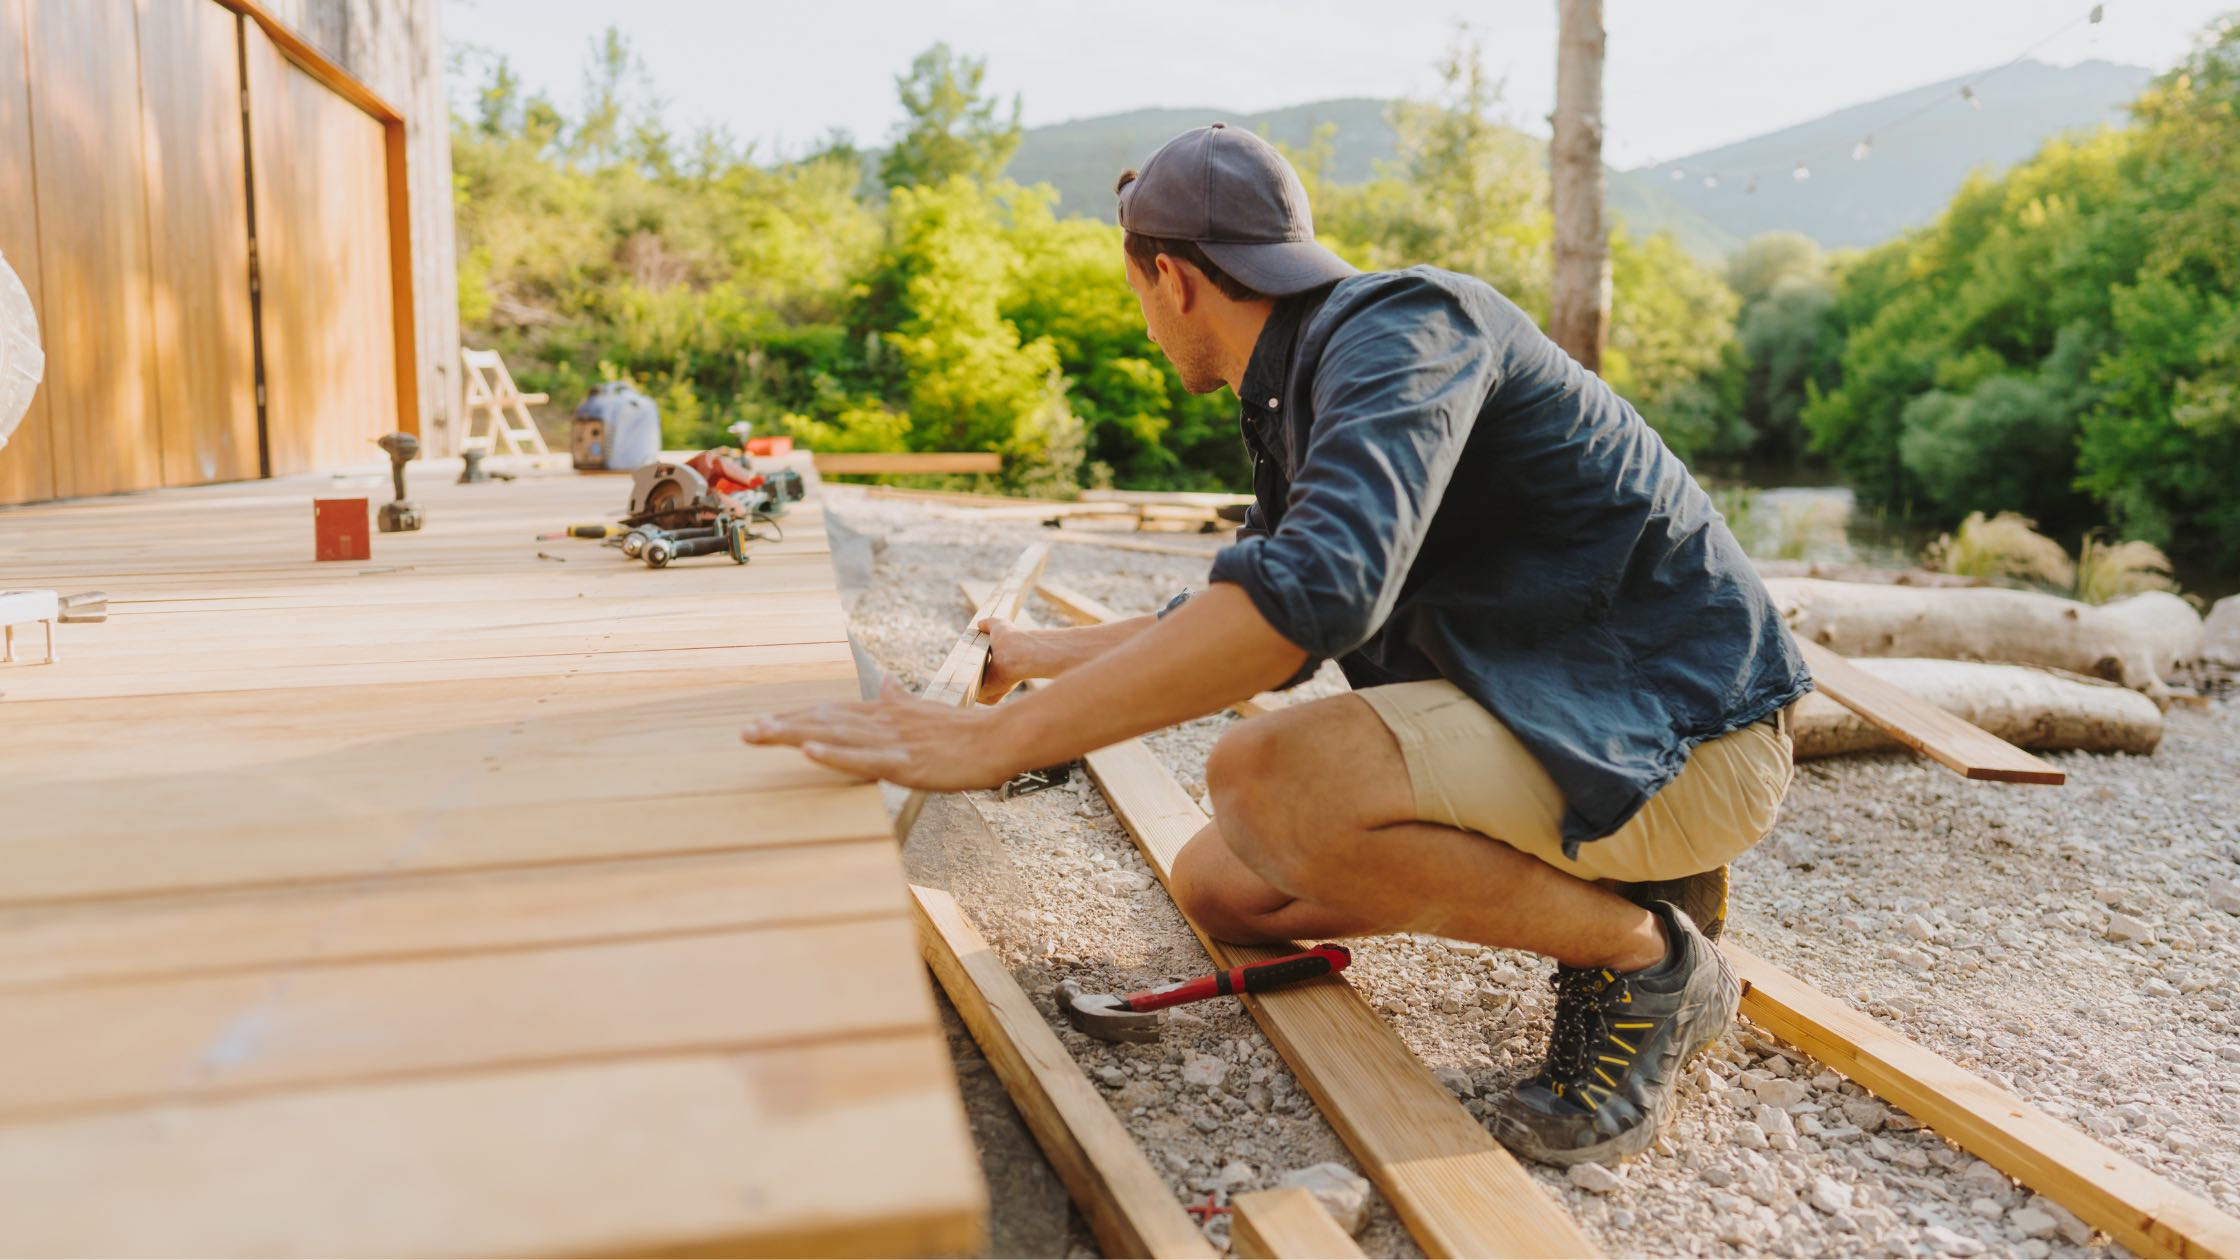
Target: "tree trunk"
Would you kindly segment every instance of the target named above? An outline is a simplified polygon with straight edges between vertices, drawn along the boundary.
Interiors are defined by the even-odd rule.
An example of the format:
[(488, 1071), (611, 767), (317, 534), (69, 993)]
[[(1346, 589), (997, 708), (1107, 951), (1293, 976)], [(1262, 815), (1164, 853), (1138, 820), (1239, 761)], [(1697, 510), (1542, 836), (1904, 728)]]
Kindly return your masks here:
[[(2161, 710), (2147, 696), (2116, 686), (2077, 680), (2026, 667), (1914, 659), (1862, 659), (1854, 662), (1859, 668), (2023, 748), (2039, 751), (2069, 749), (2149, 754), (2157, 747), (2164, 727)], [(1791, 717), (1798, 759), (1902, 747), (1894, 739), (1828, 697), (1814, 693), (1798, 703)]]
[(2049, 667), (2120, 684), (2167, 704), (2169, 694), (2163, 679), (2181, 665), (2198, 660), (2204, 646), (2202, 617), (2182, 599), (2164, 592), (2148, 592), (2096, 607), (2056, 596), (1997, 588), (1932, 588), (1844, 583), (1807, 579), (1767, 579), (1766, 586), (1792, 632), (1848, 657), (1908, 657), (2005, 662)]
[(1553, 117), (1551, 202), (1554, 222), (1554, 260), (1550, 336), (1587, 370), (1599, 372), (1608, 326), (1611, 279), (1604, 222), (1605, 176), (1602, 155), (1602, 75), (1605, 47), (1602, 0), (1560, 0), (1557, 106)]

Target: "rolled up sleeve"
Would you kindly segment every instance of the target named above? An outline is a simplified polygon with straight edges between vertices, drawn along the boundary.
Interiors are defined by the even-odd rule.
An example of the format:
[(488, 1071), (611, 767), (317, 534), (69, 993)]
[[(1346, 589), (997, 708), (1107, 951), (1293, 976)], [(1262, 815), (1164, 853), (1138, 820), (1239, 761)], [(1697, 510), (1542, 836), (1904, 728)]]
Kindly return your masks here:
[(1210, 579), (1240, 585), (1276, 631), (1309, 654), (1309, 667), (1362, 646), (1389, 618), (1479, 413), (1496, 382), (1495, 348), (1477, 318), (1452, 294), (1428, 285), (1382, 293), (1341, 317), (1314, 372), (1313, 417), (1307, 447), (1277, 527), (1266, 535), (1247, 537), (1216, 555)]

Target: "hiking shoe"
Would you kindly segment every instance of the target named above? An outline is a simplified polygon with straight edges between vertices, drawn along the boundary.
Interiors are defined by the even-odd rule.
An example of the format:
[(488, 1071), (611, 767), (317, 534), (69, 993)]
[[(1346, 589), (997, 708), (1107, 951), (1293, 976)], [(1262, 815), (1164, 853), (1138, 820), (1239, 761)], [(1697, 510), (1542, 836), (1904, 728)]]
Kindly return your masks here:
[(1617, 884), (1616, 892), (1646, 909), (1655, 901), (1672, 902), (1687, 914), (1707, 939), (1716, 941), (1722, 934), (1727, 915), (1730, 883), (1728, 866), (1723, 865), (1712, 870), (1676, 879)]
[(1673, 1113), (1675, 1085), (1682, 1065), (1728, 1030), (1738, 1011), (1741, 987), (1724, 959), (1681, 909), (1665, 901), (1647, 907), (1663, 923), (1670, 946), (1665, 962), (1636, 972), (1558, 967), (1551, 983), (1558, 995), (1549, 1053), (1537, 1075), (1515, 1086), (1489, 1119), (1492, 1134), (1514, 1153), (1546, 1163), (1566, 1166), (1587, 1161), (1613, 1164), (1647, 1148)]

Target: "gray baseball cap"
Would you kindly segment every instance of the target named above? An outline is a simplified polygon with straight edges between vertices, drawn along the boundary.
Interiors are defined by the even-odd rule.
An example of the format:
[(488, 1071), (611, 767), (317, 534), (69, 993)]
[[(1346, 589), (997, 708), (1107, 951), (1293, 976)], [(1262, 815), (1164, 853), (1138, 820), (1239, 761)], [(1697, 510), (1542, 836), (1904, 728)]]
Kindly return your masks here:
[(1196, 242), (1213, 262), (1256, 292), (1269, 296), (1289, 296), (1357, 273), (1355, 268), (1315, 241), (1311, 213), (1303, 185), (1294, 170), (1274, 147), (1252, 133), (1216, 123), (1180, 134), (1156, 151), (1132, 180), (1124, 179), (1118, 190), (1118, 222), (1135, 234)]

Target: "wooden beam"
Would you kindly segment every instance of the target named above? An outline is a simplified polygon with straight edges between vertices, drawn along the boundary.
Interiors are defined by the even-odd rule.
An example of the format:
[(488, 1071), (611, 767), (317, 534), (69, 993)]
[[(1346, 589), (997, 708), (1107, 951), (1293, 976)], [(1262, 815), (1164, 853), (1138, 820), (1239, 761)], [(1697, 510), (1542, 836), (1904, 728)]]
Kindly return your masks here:
[(1303, 1260), (1307, 1258), (1338, 1260), (1364, 1256), (1362, 1250), (1312, 1194), (1295, 1186), (1239, 1194), (1232, 1203), (1232, 1254), (1247, 1260)]
[(1818, 689), (1910, 748), (1970, 779), (2056, 785), (2065, 783), (2065, 773), (2037, 757), (1857, 667), (1843, 657), (1808, 639), (1796, 639)]
[[(1432, 1075), (1342, 976), (1241, 999), (1428, 1256), (1582, 1256), (1596, 1253), (1593, 1245), (1565, 1213)], [(1167, 881), (1175, 855), (1208, 820), (1205, 814), (1140, 740), (1129, 740), (1087, 756), (1089, 770), (1161, 882)], [(1222, 942), (1191, 924), (1217, 966), (1228, 967), (1273, 958), (1296, 947), (1239, 947)]]
[[(977, 693), (987, 665), (990, 641), (977, 627), (982, 620), (992, 616), (1015, 619), (1046, 564), (1050, 550), (1047, 544), (1034, 544), (1021, 553), (1008, 575), (976, 610), (964, 632), (922, 694), (923, 699), (953, 706), (968, 704)], [(905, 839), (922, 811), (928, 793), (923, 790), (912, 790), (895, 820), (896, 839)]]
[(997, 453), (972, 452), (897, 452), (843, 453), (814, 453), (814, 465), (819, 474), (880, 474), (903, 475), (928, 474), (992, 474), (1001, 472), (1003, 458)]
[(403, 123), (404, 116), (365, 84), (331, 61), (285, 24), (272, 17), (258, 0), (216, 0), (221, 5), (255, 22), (287, 57), (324, 86), (385, 125)]
[[(1036, 588), (1043, 598), (1076, 624), (1100, 624), (1129, 619), (1124, 615), (1062, 584), (1043, 581)], [(1251, 717), (1288, 706), (1292, 701), (1285, 693), (1266, 692), (1231, 705), (1231, 709), (1242, 717)]]
[(1072, 544), (1095, 546), (1153, 554), (1179, 556), (1201, 560), (1209, 564), (1221, 548), (1165, 544), (1141, 539), (1126, 533), (1101, 534), (1083, 531), (1057, 533), (1054, 540)]
[(1103, 1097), (1074, 1062), (1033, 1003), (948, 893), (914, 885), (910, 887), (923, 954), (1082, 1214), (1106, 1256), (1213, 1257), (1215, 1253)]
[(2141, 1256), (2240, 1256), (2240, 1221), (1975, 1074), (1922, 1047), (1730, 942), (1723, 947), (1745, 984), (1742, 1013), (1917, 1118), (1940, 1134), (2054, 1201)]

